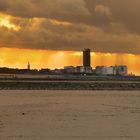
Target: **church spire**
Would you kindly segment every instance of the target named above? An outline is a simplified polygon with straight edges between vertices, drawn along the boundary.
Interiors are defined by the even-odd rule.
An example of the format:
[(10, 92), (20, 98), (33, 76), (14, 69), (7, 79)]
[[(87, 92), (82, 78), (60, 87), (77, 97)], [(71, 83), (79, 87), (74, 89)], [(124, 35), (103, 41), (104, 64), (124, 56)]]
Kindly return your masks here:
[(27, 68), (29, 71), (30, 69), (30, 63), (28, 61)]

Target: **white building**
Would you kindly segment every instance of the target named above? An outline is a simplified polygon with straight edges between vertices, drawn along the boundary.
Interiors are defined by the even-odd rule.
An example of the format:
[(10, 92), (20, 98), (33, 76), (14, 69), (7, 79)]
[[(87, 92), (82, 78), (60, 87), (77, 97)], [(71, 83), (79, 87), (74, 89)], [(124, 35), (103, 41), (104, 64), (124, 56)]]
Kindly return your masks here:
[(82, 73), (91, 74), (93, 72), (92, 67), (86, 67), (82, 66), (78, 66), (75, 68), (75, 72), (78, 73)]
[(128, 70), (127, 66), (109, 66), (111, 67), (103, 66), (97, 66), (95, 70), (95, 73), (98, 75), (117, 75), (126, 76), (128, 72)]
[(115, 71), (114, 67), (110, 66), (112, 67), (101, 66), (97, 66), (95, 70), (95, 73), (98, 75), (115, 75)]
[(66, 66), (65, 68), (64, 66), (64, 71), (67, 73), (84, 73), (91, 74), (93, 72), (91, 67), (78, 66), (76, 67), (70, 66)]

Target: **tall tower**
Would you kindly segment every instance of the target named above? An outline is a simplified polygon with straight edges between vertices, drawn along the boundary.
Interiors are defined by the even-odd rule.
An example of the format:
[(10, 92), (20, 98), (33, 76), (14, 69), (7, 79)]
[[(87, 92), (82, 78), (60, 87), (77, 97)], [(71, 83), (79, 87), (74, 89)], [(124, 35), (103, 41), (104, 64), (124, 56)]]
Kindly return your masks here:
[(84, 49), (83, 52), (83, 66), (86, 67), (91, 67), (91, 59), (90, 61), (91, 58), (90, 53), (90, 49), (86, 48), (88, 49)]
[(28, 61), (27, 68), (29, 71), (30, 69), (30, 63)]

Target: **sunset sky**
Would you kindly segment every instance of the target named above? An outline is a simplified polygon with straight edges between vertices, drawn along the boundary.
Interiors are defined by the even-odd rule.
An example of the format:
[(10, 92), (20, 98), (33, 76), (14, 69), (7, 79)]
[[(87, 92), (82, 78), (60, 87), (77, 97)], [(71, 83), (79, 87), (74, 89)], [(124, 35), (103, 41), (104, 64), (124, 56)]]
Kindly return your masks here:
[(128, 65), (129, 71), (140, 75), (140, 12), (140, 0), (0, 0), (0, 67), (25, 68), (29, 60), (32, 68), (61, 68), (68, 65), (82, 65), (82, 55), (81, 51), (85, 48), (90, 48), (92, 51), (92, 66), (94, 67), (98, 65), (120, 65), (124, 64)]

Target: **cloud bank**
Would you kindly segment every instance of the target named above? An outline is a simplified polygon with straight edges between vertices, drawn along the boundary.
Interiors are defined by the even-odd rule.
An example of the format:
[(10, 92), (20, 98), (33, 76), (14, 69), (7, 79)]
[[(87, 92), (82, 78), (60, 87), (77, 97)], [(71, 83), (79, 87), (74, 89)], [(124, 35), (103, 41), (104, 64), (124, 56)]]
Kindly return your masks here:
[(139, 17), (140, 9), (140, 0), (120, 0), (122, 1), (107, 0), (47, 0), (0, 0), (0, 47), (21, 48), (41, 49), (50, 50), (81, 50), (87, 47), (91, 48), (91, 49), (96, 52), (125, 53), (140, 54), (140, 21)]

